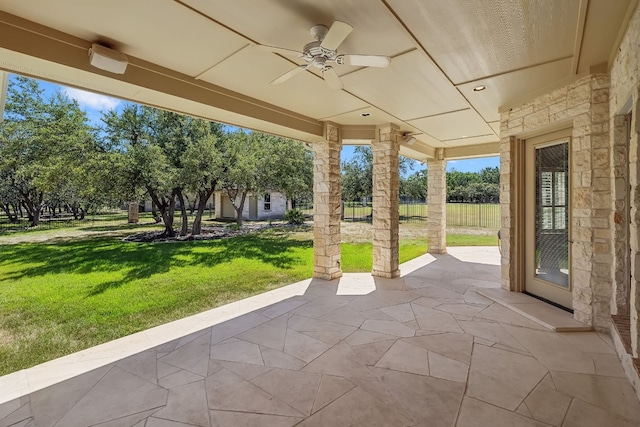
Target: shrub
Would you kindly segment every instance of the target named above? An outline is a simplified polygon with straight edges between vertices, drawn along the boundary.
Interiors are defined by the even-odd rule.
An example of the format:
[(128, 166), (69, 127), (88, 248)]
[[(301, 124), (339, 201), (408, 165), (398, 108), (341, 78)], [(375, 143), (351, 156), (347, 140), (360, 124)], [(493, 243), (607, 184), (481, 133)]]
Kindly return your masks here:
[(304, 213), (301, 211), (296, 209), (292, 209), (292, 210), (287, 211), (284, 216), (284, 218), (289, 224), (300, 225), (304, 223), (305, 217)]

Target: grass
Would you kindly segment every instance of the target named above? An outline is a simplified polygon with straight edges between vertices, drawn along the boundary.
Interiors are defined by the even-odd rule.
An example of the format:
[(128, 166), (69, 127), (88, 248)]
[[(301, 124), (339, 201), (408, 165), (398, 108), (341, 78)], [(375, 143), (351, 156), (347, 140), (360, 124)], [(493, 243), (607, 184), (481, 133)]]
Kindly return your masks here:
[(498, 244), (497, 234), (489, 235), (478, 235), (456, 234), (451, 234), (447, 233), (446, 239), (447, 243), (447, 246), (497, 246)]
[[(312, 273), (313, 245), (309, 232), (285, 232), (273, 230), (223, 240), (144, 244), (123, 243), (120, 239), (122, 234), (61, 237), (45, 230), (27, 234), (33, 241), (14, 244), (7, 238), (0, 239), (0, 376), (18, 370), (145, 329), (310, 277)], [(372, 243), (343, 243), (342, 248), (342, 267), (345, 272), (366, 272), (372, 269)], [(400, 240), (400, 263), (427, 252), (426, 238)], [(449, 235), (448, 244), (496, 244), (496, 238)], [(49, 239), (43, 242), (37, 239), (41, 237)], [(125, 234), (131, 233), (132, 229), (125, 229)]]
[[(372, 270), (373, 260), (373, 245), (369, 242), (364, 243), (343, 243), (341, 247), (341, 265), (343, 272), (347, 273), (358, 272), (368, 272)], [(427, 245), (426, 239), (417, 239), (413, 240), (400, 240), (399, 259), (401, 264), (426, 253)]]
[(184, 242), (161, 244), (131, 244), (112, 238), (83, 239), (57, 244), (30, 243), (0, 246), (0, 369), (0, 374), (5, 374), (138, 331), (274, 288), (310, 277), (312, 272), (312, 241), (288, 239), (264, 233), (208, 242)]

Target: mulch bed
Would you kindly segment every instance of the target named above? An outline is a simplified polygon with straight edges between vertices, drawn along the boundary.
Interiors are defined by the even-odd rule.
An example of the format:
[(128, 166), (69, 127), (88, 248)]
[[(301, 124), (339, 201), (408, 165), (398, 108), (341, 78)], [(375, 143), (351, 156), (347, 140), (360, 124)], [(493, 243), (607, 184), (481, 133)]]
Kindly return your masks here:
[(201, 235), (194, 235), (188, 234), (184, 236), (177, 235), (174, 237), (169, 237), (165, 236), (163, 231), (157, 231), (138, 233), (130, 235), (122, 239), (123, 242), (148, 243), (171, 242), (189, 241), (212, 240), (235, 237), (258, 232), (268, 229), (287, 229), (302, 226), (287, 224), (243, 224), (242, 228), (236, 229), (232, 226), (227, 226), (203, 227)]

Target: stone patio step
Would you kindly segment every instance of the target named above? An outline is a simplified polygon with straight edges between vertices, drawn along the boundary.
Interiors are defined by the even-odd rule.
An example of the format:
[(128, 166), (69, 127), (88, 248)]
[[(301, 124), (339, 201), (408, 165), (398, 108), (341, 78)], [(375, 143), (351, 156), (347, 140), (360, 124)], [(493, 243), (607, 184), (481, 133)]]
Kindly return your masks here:
[(592, 327), (584, 324), (573, 319), (572, 315), (568, 312), (530, 296), (519, 292), (511, 292), (504, 289), (476, 289), (477, 293), (498, 303), (539, 324), (544, 327), (556, 332), (574, 332), (593, 331)]

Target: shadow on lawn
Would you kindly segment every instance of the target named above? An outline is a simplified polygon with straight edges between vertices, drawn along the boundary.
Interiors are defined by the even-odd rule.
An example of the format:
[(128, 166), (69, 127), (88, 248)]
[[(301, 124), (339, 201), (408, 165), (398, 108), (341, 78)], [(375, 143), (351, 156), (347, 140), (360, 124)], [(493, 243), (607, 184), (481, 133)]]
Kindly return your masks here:
[(126, 271), (121, 279), (100, 283), (88, 292), (88, 296), (95, 296), (109, 289), (119, 287), (134, 280), (142, 279), (167, 272), (173, 268), (197, 265), (211, 267), (241, 258), (260, 261), (281, 269), (290, 269), (300, 259), (292, 254), (293, 250), (310, 248), (314, 243), (310, 240), (295, 240), (280, 236), (264, 235), (250, 235), (210, 241), (145, 244), (126, 243), (113, 239), (88, 239), (57, 244), (24, 244), (0, 246), (0, 267), (28, 263), (26, 267), (5, 275), (0, 281), (14, 281), (29, 277), (68, 273), (79, 274), (88, 274), (93, 272)]

